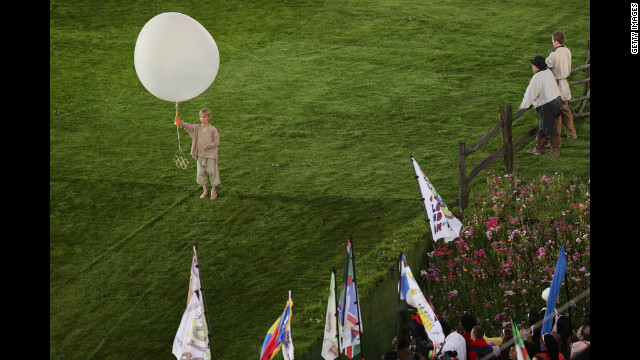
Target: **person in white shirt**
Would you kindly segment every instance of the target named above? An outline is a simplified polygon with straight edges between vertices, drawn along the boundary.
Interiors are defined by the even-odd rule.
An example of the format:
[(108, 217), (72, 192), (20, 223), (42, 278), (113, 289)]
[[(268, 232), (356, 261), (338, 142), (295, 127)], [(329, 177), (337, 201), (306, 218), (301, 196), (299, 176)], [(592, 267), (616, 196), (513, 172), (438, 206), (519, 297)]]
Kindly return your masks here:
[(556, 129), (560, 135), (564, 124), (566, 136), (572, 139), (577, 139), (577, 135), (573, 121), (573, 116), (569, 102), (571, 95), (570, 89), (567, 78), (571, 73), (571, 63), (572, 59), (571, 52), (564, 44), (566, 39), (562, 31), (553, 32), (552, 41), (555, 51), (550, 54), (545, 61), (548, 67), (552, 72), (555, 78), (559, 88), (563, 102), (563, 107), (561, 115), (556, 122)]
[(536, 109), (537, 115), (539, 119), (539, 125), (538, 144), (528, 152), (538, 155), (542, 155), (544, 146), (548, 140), (551, 144), (553, 150), (542, 156), (559, 156), (560, 142), (560, 137), (555, 127), (556, 120), (562, 111), (562, 101), (560, 92), (554, 76), (551, 71), (547, 69), (544, 57), (539, 55), (530, 60), (534, 74), (524, 95), (523, 100), (519, 108), (526, 109), (533, 105)]
[(445, 342), (441, 350), (441, 355), (448, 351), (456, 351), (457, 353), (456, 359), (461, 360), (467, 360), (466, 346), (466, 342), (463, 336), (453, 329), (451, 327), (445, 320), (439, 320), (441, 324), (444, 333), (446, 337)]

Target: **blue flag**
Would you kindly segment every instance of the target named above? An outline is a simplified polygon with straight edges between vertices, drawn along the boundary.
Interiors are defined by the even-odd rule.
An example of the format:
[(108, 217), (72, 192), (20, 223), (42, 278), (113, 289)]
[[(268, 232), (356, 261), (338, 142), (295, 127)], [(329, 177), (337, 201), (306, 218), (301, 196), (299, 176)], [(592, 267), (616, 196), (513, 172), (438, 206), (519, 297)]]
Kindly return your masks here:
[[(291, 297), (291, 291), (289, 291), (289, 299), (286, 304), (284, 311), (273, 324), (267, 333), (264, 340), (260, 355), (260, 360), (271, 360), (280, 350), (282, 346), (288, 342), (290, 343), (290, 332), (291, 310), (293, 303)], [(290, 358), (287, 352), (283, 352), (283, 356), (285, 360)]]
[(552, 320), (555, 315), (554, 311), (566, 270), (567, 265), (564, 246), (561, 246), (560, 252), (554, 273), (547, 300), (546, 309), (541, 331), (541, 334), (551, 333), (552, 328)]

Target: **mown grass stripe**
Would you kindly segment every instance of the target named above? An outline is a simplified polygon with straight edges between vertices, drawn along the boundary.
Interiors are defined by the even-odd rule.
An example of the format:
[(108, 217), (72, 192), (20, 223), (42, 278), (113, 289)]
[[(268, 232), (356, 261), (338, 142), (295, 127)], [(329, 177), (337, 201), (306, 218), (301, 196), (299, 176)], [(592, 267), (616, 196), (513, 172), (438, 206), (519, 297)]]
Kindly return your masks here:
[(195, 189), (190, 192), (186, 193), (183, 197), (180, 198), (163, 210), (158, 213), (153, 217), (141, 225), (130, 233), (119, 240), (114, 244), (110, 246), (105, 248), (105, 251), (95, 258), (86, 266), (73, 277), (69, 277), (69, 280), (72, 280), (77, 276), (85, 272), (91, 268), (96, 264), (102, 260), (108, 253), (115, 250), (128, 240), (139, 233), (141, 231), (149, 226), (154, 223), (170, 210), (172, 209), (183, 201), (197, 191), (197, 189)]

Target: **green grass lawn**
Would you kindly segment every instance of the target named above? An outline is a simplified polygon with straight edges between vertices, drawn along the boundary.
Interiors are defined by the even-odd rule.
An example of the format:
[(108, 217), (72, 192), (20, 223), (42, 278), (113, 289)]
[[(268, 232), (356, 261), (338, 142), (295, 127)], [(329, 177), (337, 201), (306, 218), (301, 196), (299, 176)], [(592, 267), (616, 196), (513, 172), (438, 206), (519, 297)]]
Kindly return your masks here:
[[(579, 1), (533, 3), (525, 1), (276, 1), (192, 2), (50, 1), (50, 359), (172, 359), (171, 346), (185, 306), (193, 246), (197, 241), (215, 348), (218, 359), (257, 358), (266, 332), (282, 310), (290, 287), (294, 301), (292, 325), (297, 358), (302, 356), (322, 335), (330, 270), (336, 265), (340, 279), (348, 235), (354, 237), (361, 296), (366, 300), (402, 251), (407, 252), (426, 239), (427, 228), (409, 156), (413, 155), (454, 213), (458, 212), (458, 140), (473, 144), (497, 122), (499, 105), (519, 105), (532, 74), (529, 59), (547, 52), (553, 31), (564, 30), (575, 68), (587, 60), (590, 4)], [(201, 188), (195, 182), (195, 162), (184, 172), (171, 160), (178, 151), (174, 104), (152, 96), (137, 79), (133, 59), (137, 35), (149, 18), (172, 10), (196, 18), (214, 37), (220, 52), (220, 69), (212, 86), (202, 95), (179, 104), (182, 120), (197, 124), (199, 109), (209, 107), (221, 137), (219, 198), (214, 201), (198, 199)], [(583, 178), (590, 177), (590, 118), (576, 120), (578, 141), (565, 140), (559, 158), (541, 158), (526, 154), (526, 145), (515, 150), (515, 165), (520, 176), (534, 178), (545, 170)], [(467, 170), (500, 147), (499, 135), (468, 159)], [(514, 123), (514, 138), (518, 138), (539, 121), (532, 110)], [(187, 154), (192, 142), (181, 128), (182, 149)], [(501, 159), (489, 168), (503, 171)], [(481, 178), (470, 189), (483, 189)], [(574, 97), (583, 89), (573, 86)]]

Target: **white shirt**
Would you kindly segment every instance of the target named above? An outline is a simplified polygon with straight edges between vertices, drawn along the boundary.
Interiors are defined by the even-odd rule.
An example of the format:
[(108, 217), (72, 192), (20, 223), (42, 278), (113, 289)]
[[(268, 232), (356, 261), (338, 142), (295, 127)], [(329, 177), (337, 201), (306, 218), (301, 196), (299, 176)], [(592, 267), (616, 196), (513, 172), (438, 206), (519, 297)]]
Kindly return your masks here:
[(545, 70), (540, 70), (534, 74), (526, 91), (522, 102), (519, 109), (524, 109), (528, 108), (532, 105), (537, 108), (561, 96), (558, 86), (556, 83), (553, 73), (549, 69)]
[(463, 336), (457, 332), (453, 330), (445, 339), (445, 344), (442, 349), (441, 353), (443, 354), (447, 351), (451, 351), (453, 350), (457, 351), (457, 358), (460, 360), (467, 360), (466, 347), (466, 342)]
[(564, 101), (571, 99), (570, 88), (567, 79), (571, 73), (571, 53), (569, 49), (563, 46), (556, 49), (545, 61), (548, 67), (552, 72), (556, 80), (559, 80), (558, 84), (563, 102)]

